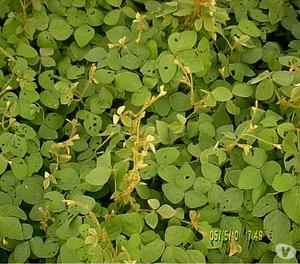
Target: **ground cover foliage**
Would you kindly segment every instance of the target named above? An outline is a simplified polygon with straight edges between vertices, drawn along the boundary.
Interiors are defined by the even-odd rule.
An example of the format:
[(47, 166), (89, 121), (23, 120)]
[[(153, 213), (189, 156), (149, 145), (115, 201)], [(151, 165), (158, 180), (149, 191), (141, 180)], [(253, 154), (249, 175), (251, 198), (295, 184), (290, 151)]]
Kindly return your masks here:
[(284, 243), (300, 250), (300, 41), (299, 0), (234, 0), (230, 1), (198, 0), (159, 1), (129, 0), (0, 0), (1, 33), (0, 38), (0, 121), (0, 261), (5, 262), (89, 263), (110, 262), (176, 262), (263, 262), (271, 263), (286, 262), (297, 263), (297, 259), (283, 260), (276, 255), (275, 248), (278, 243)]

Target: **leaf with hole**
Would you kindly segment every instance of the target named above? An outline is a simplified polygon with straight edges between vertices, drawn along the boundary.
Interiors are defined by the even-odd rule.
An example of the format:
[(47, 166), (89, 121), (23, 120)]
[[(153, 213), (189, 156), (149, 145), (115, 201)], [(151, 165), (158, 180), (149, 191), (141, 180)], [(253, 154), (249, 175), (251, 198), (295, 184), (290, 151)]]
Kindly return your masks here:
[(257, 168), (261, 168), (266, 162), (268, 158), (266, 153), (263, 149), (254, 147), (249, 153), (246, 154), (244, 151), (242, 154), (244, 161), (246, 161), (248, 164)]
[(172, 33), (168, 39), (168, 43), (170, 50), (174, 53), (176, 53), (180, 51), (193, 48), (193, 47), (196, 43), (197, 39), (197, 35), (195, 31), (185, 31), (181, 32)]
[(253, 209), (252, 214), (255, 217), (262, 217), (271, 212), (277, 209), (277, 203), (278, 205), (276, 198), (272, 195), (266, 195), (262, 197), (261, 197), (255, 205)]
[(76, 29), (74, 33), (74, 37), (79, 47), (81, 47), (81, 48), (87, 45), (93, 38), (95, 34), (95, 31), (91, 26), (87, 25), (82, 25), (82, 26)]
[(174, 62), (175, 58), (174, 55), (165, 53), (161, 56), (160, 57), (158, 67), (159, 73), (161, 78), (164, 83), (167, 83), (173, 79), (177, 70), (177, 66)]
[(243, 191), (232, 187), (226, 190), (221, 198), (220, 207), (221, 210), (226, 212), (231, 211), (235, 211), (239, 209), (242, 206), (244, 198), (244, 194)]

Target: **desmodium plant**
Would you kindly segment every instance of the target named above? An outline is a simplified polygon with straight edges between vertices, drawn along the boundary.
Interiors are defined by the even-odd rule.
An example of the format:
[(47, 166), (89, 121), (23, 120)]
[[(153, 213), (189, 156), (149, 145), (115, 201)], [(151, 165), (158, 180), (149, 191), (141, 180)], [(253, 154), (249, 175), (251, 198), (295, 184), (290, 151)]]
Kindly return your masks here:
[[(12, 263), (149, 263), (153, 262), (172, 263), (255, 263), (298, 262), (300, 246), (300, 6), (299, 0), (177, 0), (171, 1), (149, 0), (0, 0), (0, 261)], [(292, 250), (285, 253), (281, 248)]]

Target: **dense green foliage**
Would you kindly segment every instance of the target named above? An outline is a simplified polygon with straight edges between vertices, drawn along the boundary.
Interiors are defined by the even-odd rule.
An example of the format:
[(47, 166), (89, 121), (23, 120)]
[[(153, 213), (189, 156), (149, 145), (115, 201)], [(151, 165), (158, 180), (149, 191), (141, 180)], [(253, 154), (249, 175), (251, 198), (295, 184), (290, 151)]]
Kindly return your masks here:
[(207, 263), (224, 262), (297, 262), (296, 256), (288, 260), (282, 260), (276, 253), (275, 246), (281, 243), (300, 249), (300, 0), (175, 0), (171, 1), (149, 0), (0, 0), (0, 239), (0, 262), (7, 262), (88, 263), (111, 262), (188, 262)]

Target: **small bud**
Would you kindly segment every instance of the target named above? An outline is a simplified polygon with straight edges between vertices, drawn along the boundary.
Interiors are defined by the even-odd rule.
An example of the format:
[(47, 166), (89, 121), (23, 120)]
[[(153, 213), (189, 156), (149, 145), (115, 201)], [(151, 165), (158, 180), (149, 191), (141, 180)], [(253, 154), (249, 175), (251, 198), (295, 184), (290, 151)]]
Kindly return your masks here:
[(184, 70), (189, 74), (191, 74), (191, 70), (188, 66), (184, 66)]
[(109, 43), (108, 46), (109, 49), (115, 48), (117, 46), (114, 44)]
[(119, 121), (120, 117), (118, 115), (114, 114), (113, 117), (113, 124), (116, 125)]
[(72, 200), (67, 200), (63, 199), (62, 201), (66, 203), (68, 206), (72, 205), (76, 205), (77, 204), (76, 201)]
[(149, 145), (151, 150), (155, 155), (156, 151), (155, 147), (153, 143), (151, 143)]
[(94, 78), (92, 78), (92, 80), (95, 84), (99, 84), (99, 82)]
[(122, 37), (124, 38), (119, 39), (118, 43), (122, 46), (125, 46), (126, 38), (126, 36)]
[(154, 136), (150, 135), (149, 134), (146, 138), (146, 141), (151, 142), (155, 140)]
[(123, 106), (120, 106), (117, 110), (117, 114), (120, 115), (124, 112), (125, 108), (124, 104)]
[(173, 63), (174, 61), (174, 64), (179, 65), (180, 63), (181, 62), (177, 59), (174, 59)]
[(161, 85), (160, 88), (160, 96), (163, 96), (167, 94), (167, 93), (164, 89), (164, 85)]
[(282, 145), (280, 144), (273, 144), (272, 146), (280, 150), (282, 149)]
[(45, 171), (44, 176), (45, 179), (49, 178), (51, 174), (49, 172)]
[(72, 141), (79, 140), (80, 138), (79, 134), (77, 134), (72, 137)]

